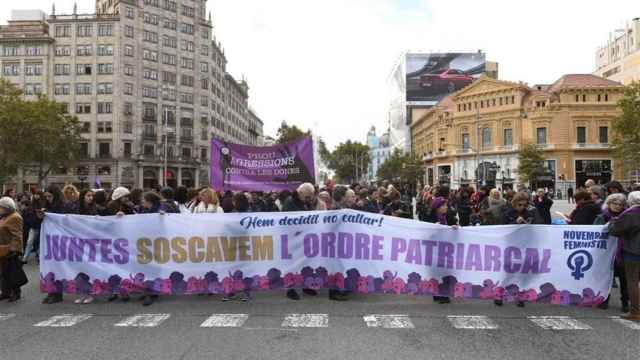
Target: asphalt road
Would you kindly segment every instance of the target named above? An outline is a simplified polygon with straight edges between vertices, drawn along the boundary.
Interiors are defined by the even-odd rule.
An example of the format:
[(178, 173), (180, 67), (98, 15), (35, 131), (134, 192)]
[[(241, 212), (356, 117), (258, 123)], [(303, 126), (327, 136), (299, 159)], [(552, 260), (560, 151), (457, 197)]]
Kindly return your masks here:
[(250, 302), (221, 302), (219, 296), (165, 297), (146, 309), (139, 302), (121, 303), (105, 303), (104, 298), (91, 305), (74, 305), (70, 296), (61, 304), (40, 305), (42, 297), (37, 288), (37, 268), (32, 264), (27, 268), (32, 283), (24, 287), (24, 299), (14, 304), (0, 302), (0, 360), (55, 359), (302, 359), (520, 359), (638, 359), (640, 352), (640, 325), (611, 318), (620, 315), (617, 288), (609, 310), (530, 304), (523, 309), (510, 305), (498, 308), (488, 301), (457, 301), (448, 305), (434, 304), (430, 298), (386, 295), (353, 296), (349, 302), (330, 302), (323, 291), (318, 297), (305, 297), (297, 302), (287, 300), (282, 292), (260, 293)]

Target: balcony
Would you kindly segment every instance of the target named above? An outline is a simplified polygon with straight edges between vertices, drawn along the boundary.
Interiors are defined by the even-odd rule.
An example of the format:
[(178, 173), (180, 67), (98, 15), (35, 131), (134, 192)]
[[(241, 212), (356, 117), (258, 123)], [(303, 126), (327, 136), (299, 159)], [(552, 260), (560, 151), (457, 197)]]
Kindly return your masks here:
[(470, 147), (466, 147), (468, 148), (460, 148), (456, 149), (456, 155), (471, 155), (475, 154), (475, 151)]
[(551, 150), (555, 149), (555, 145), (553, 144), (536, 144), (537, 148), (541, 150)]
[(157, 136), (156, 133), (145, 133), (147, 132), (143, 133), (143, 140), (150, 140), (155, 142), (157, 140)]
[(180, 122), (182, 127), (193, 127), (193, 119), (189, 118), (181, 118)]
[(577, 143), (572, 145), (573, 150), (603, 150), (610, 149), (610, 144), (608, 143)]
[(432, 154), (431, 152), (426, 154), (422, 157), (422, 161), (429, 161), (433, 159), (433, 152)]
[(193, 143), (193, 136), (181, 136), (180, 139), (181, 143)]
[(435, 157), (443, 157), (447, 156), (447, 151), (445, 150), (441, 150), (443, 151), (438, 151), (435, 153)]
[(494, 151), (503, 152), (514, 152), (519, 150), (519, 145), (515, 144), (517, 145), (506, 145), (498, 146), (494, 147)]
[(111, 159), (112, 157), (113, 156), (109, 153), (99, 153), (97, 157), (99, 159)]
[(143, 116), (143, 122), (150, 122), (157, 123), (157, 117), (154, 113), (154, 115), (150, 115), (146, 114), (144, 115)]

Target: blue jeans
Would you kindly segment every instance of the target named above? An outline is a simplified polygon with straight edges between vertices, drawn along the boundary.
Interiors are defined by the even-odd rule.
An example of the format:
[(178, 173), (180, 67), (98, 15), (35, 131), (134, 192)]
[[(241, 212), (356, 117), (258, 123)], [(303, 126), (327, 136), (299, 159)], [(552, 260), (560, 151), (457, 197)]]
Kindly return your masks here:
[(39, 230), (35, 229), (29, 229), (28, 239), (23, 258), (23, 261), (27, 261), (30, 255), (33, 251), (35, 242), (38, 238), (39, 234)]

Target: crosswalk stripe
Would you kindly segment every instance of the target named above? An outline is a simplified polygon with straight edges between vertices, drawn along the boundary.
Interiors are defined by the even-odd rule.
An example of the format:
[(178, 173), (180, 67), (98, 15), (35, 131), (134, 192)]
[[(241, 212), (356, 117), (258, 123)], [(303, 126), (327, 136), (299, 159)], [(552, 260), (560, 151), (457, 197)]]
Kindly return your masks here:
[(119, 327), (156, 327), (166, 320), (172, 315), (169, 314), (138, 314), (127, 318), (115, 324), (114, 326)]
[(408, 315), (385, 315), (371, 314), (363, 317), (365, 322), (368, 327), (380, 327), (389, 329), (390, 328), (414, 328), (414, 326)]
[(328, 327), (328, 314), (288, 314), (285, 318), (281, 326), (284, 327), (303, 327), (320, 328), (324, 328)]
[(9, 319), (15, 317), (15, 314), (1, 314), (0, 312), (0, 321), (8, 320)]
[(211, 316), (200, 325), (200, 327), (242, 327), (250, 315), (246, 314), (215, 314)]
[(620, 318), (619, 316), (612, 316), (611, 319), (615, 322), (620, 324), (632, 330), (640, 330), (640, 323)]
[(81, 314), (77, 315), (69, 314), (64, 314), (60, 315), (57, 315), (33, 325), (36, 327), (71, 327), (92, 317), (92, 314)]
[(448, 319), (453, 326), (458, 329), (476, 329), (492, 330), (500, 328), (493, 320), (486, 316), (469, 316), (451, 315), (447, 317)]
[(592, 329), (590, 326), (570, 317), (566, 316), (528, 316), (528, 319), (540, 327), (546, 330), (587, 330)]

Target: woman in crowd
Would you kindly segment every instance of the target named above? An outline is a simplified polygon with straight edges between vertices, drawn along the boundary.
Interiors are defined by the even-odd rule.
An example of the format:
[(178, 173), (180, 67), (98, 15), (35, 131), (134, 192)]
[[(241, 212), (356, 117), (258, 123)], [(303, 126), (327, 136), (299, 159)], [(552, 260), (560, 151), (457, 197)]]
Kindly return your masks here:
[(180, 213), (179, 204), (175, 201), (174, 196), (174, 190), (170, 187), (165, 187), (160, 191), (161, 201), (161, 210), (167, 213)]
[(5, 197), (9, 197), (13, 199), (15, 202), (17, 199), (17, 193), (15, 189), (14, 188), (10, 188), (5, 191), (3, 196)]
[(628, 200), (629, 209), (625, 210), (620, 216), (612, 218), (609, 227), (610, 234), (622, 238), (622, 255), (625, 269), (626, 281), (628, 288), (630, 304), (630, 313), (622, 318), (633, 321), (640, 322), (640, 288), (637, 286), (640, 281), (640, 190), (629, 193)]
[(233, 207), (233, 212), (236, 213), (245, 213), (251, 211), (250, 206), (249, 197), (246, 193), (240, 192), (238, 192), (233, 195), (232, 199)]
[(94, 194), (94, 202), (96, 207), (96, 211), (98, 216), (108, 216), (109, 214), (107, 207), (108, 199), (106, 192), (103, 190), (96, 190)]
[(27, 208), (22, 212), (23, 221), (24, 225), (23, 229), (28, 232), (26, 245), (24, 250), (23, 263), (27, 263), (32, 252), (35, 253), (36, 262), (39, 263), (39, 235), (42, 221), (38, 217), (38, 211), (44, 207), (44, 199), (42, 199), (42, 193), (38, 192), (33, 195), (32, 200)]
[(189, 201), (188, 195), (189, 195), (188, 189), (184, 186), (179, 186), (176, 190), (174, 199), (175, 201), (178, 205), (179, 211), (181, 213), (190, 213), (190, 212), (187, 206), (187, 202)]
[(77, 188), (73, 185), (70, 184), (63, 187), (63, 198), (62, 202), (63, 212), (66, 214), (77, 214), (79, 210), (79, 202), (80, 196)]
[[(65, 213), (65, 208), (62, 203), (63, 195), (59, 188), (55, 185), (50, 185), (44, 195), (45, 203), (44, 208), (37, 211), (37, 216), (40, 222), (42, 222), (46, 212), (51, 213)], [(43, 304), (52, 304), (64, 301), (63, 298), (62, 288), (57, 288), (55, 292), (49, 293), (42, 301)]]
[[(609, 223), (614, 218), (619, 217), (626, 207), (626, 196), (621, 193), (615, 193), (608, 196), (605, 202), (602, 213), (598, 216), (594, 222), (594, 225), (603, 225)], [(629, 296), (624, 267), (624, 261), (621, 255), (622, 246), (618, 246), (620, 251), (616, 256), (614, 266), (614, 277), (618, 277), (620, 281), (620, 287), (622, 308), (622, 312), (625, 313), (629, 311)], [(602, 309), (607, 309), (609, 303), (610, 295), (599, 307)]]
[(0, 200), (0, 279), (1, 287), (0, 300), (7, 300), (10, 302), (15, 302), (21, 298), (21, 287), (26, 284), (28, 280), (22, 268), (23, 265), (22, 260), (23, 222), (22, 218), (18, 212), (15, 201), (10, 197), (2, 197)]
[(553, 204), (553, 200), (548, 197), (544, 189), (540, 188), (537, 191), (536, 196), (533, 201), (534, 205), (536, 208), (540, 217), (542, 218), (543, 224), (551, 224), (551, 208)]
[[(427, 222), (443, 225), (450, 225), (449, 222), (447, 201), (445, 197), (436, 197), (431, 200), (431, 210), (427, 219), (426, 218)], [(452, 302), (448, 296), (433, 296), (433, 300), (441, 304), (446, 304)], [(457, 224), (453, 223), (451, 225), (457, 228)]]
[(139, 188), (135, 188), (130, 191), (128, 198), (129, 200), (133, 206), (136, 213), (141, 212), (142, 212), (142, 205), (144, 190), (143, 190)]
[(502, 197), (500, 192), (496, 189), (492, 189), (489, 196), (480, 204), (481, 225), (501, 225), (503, 215), (506, 210), (506, 201)]
[(136, 213), (134, 204), (129, 200), (130, 191), (124, 187), (117, 187), (113, 192), (111, 196), (112, 200), (108, 203), (107, 208), (109, 215), (131, 215)]
[(224, 212), (222, 208), (219, 203), (218, 197), (215, 191), (211, 188), (205, 188), (199, 192), (199, 202), (193, 204), (191, 209), (192, 213), (222, 213)]
[(592, 225), (597, 217), (602, 211), (600, 207), (594, 202), (590, 193), (586, 190), (579, 190), (574, 196), (576, 207), (569, 217), (568, 223), (572, 225)]
[[(143, 194), (142, 201), (141, 213), (146, 214), (163, 213), (162, 207), (163, 207), (162, 199), (157, 193), (153, 192), (147, 192)], [(141, 297), (142, 305), (146, 307), (151, 305), (157, 300), (159, 296), (148, 291), (146, 291), (144, 295)]]
[(95, 198), (95, 193), (91, 190), (85, 190), (80, 193), (80, 197), (79, 214), (82, 215), (89, 215), (94, 216), (99, 214), (96, 207)]

